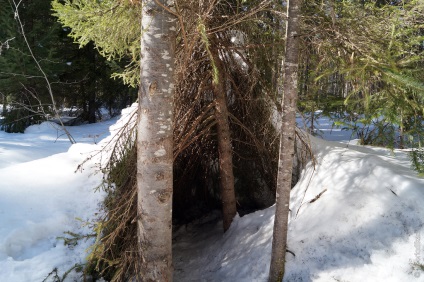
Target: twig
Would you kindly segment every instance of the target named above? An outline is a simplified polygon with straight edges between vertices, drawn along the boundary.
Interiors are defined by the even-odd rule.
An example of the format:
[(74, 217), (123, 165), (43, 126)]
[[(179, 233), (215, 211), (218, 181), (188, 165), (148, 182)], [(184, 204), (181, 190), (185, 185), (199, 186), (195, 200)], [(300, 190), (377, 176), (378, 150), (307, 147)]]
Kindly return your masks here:
[(322, 195), (324, 193), (328, 190), (326, 189), (325, 189), (321, 192), (311, 200), (310, 199), (309, 203), (312, 203), (319, 199)]
[(5, 42), (1, 42), (0, 40), (0, 55), (2, 54), (3, 46), (7, 49), (9, 49), (9, 41), (13, 40), (16, 38), (14, 37), (9, 39), (8, 38)]
[(395, 196), (398, 196), (397, 193), (396, 193), (391, 189), (387, 187), (387, 189), (391, 191)]
[(287, 252), (291, 254), (295, 257), (296, 256), (294, 252), (288, 249), (286, 249), (286, 253)]

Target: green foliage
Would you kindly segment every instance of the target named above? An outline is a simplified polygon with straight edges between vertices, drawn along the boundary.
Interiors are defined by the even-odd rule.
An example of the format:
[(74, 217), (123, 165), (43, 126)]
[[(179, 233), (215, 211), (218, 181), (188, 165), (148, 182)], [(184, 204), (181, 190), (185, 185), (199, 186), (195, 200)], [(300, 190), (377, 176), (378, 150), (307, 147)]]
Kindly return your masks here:
[[(20, 4), (18, 10), (24, 31), (14, 15), (15, 8), (12, 1), (0, 0), (0, 40), (9, 40), (1, 45), (0, 63), (3, 67), (0, 71), (0, 91), (8, 106), (8, 110), (4, 111), (5, 119), (1, 129), (11, 132), (22, 132), (29, 125), (43, 121), (52, 115), (52, 102), (45, 79), (35, 60), (40, 64), (48, 79), (58, 107), (75, 107), (79, 109), (78, 113), (80, 121), (95, 122), (98, 116), (97, 110), (101, 107), (107, 107), (111, 116), (116, 115), (118, 110), (131, 103), (136, 97), (134, 89), (126, 87), (121, 82), (110, 79), (114, 71), (122, 68), (118, 62), (109, 62), (104, 58), (99, 56), (92, 43), (88, 42), (81, 49), (68, 35), (73, 31), (68, 28), (62, 28), (56, 17), (51, 14), (51, 0), (27, 1), (14, 1)], [(35, 58), (31, 56), (30, 51), (24, 40), (24, 33)]]
[(90, 224), (96, 239), (94, 243), (88, 250), (89, 254), (87, 258), (87, 263), (85, 267), (84, 273), (93, 277), (102, 277), (108, 281), (127, 281), (134, 276), (138, 268), (137, 265), (141, 258), (137, 243), (137, 225), (135, 222), (137, 217), (136, 176), (136, 161), (137, 155), (135, 143), (136, 126), (135, 119), (136, 111), (134, 111), (130, 122), (125, 125), (117, 135), (118, 137), (107, 144), (104, 149), (110, 153), (110, 157), (108, 161), (102, 169), (104, 176), (104, 181), (99, 188), (108, 193), (103, 203), (103, 213), (96, 221)]
[(109, 281), (124, 281), (128, 280), (135, 274), (134, 272), (137, 268), (137, 262), (141, 259), (138, 251), (137, 238), (137, 226), (135, 222), (137, 215), (137, 204), (135, 179), (136, 161), (136, 153), (135, 146), (132, 146), (121, 159), (111, 162), (112, 167), (105, 179), (103, 188), (109, 193), (104, 202), (104, 207), (105, 215), (96, 222), (93, 227), (93, 231), (97, 234), (95, 243), (90, 247), (89, 251), (88, 262), (85, 271), (91, 275), (96, 276), (100, 275)]
[[(22, 107), (16, 106), (6, 110), (3, 114), (4, 118), (0, 127), (0, 129), (6, 132), (11, 133), (23, 133), (26, 128), (32, 124), (36, 124), (40, 122), (45, 120), (45, 116), (41, 113), (37, 113), (37, 104), (35, 107), (29, 106)], [(28, 103), (24, 99), (23, 103)]]
[(424, 271), (424, 264), (417, 263), (415, 264), (414, 264), (419, 270)]
[(410, 262), (410, 265), (413, 272), (414, 277), (418, 279), (422, 274), (421, 272), (424, 272), (424, 264), (419, 262), (420, 261), (416, 261), (414, 262)]
[(216, 85), (219, 83), (219, 71), (215, 63), (215, 61), (212, 54), (211, 53), (210, 47), (210, 43), (206, 33), (206, 28), (204, 24), (200, 22), (199, 22), (198, 26), (198, 30), (200, 34), (201, 39), (203, 43), (204, 44), (208, 54), (210, 62), (211, 62), (212, 70), (213, 84)]
[(420, 148), (416, 149), (413, 149), (410, 154), (411, 161), (412, 165), (412, 168), (418, 172), (421, 176), (424, 176), (424, 148)]
[(140, 46), (141, 14), (141, 9), (140, 5), (134, 5), (129, 1), (120, 1), (110, 0), (102, 1), (80, 0), (69, 1), (69, 0), (62, 1), (54, 0), (52, 3), (54, 14), (64, 26), (71, 28), (69, 35), (82, 47), (92, 42), (99, 53), (110, 61), (115, 72), (113, 76), (118, 77), (123, 79), (124, 83), (129, 84), (134, 87), (138, 85), (139, 77)]
[(42, 281), (43, 282), (65, 282), (65, 280), (72, 271), (74, 271), (78, 273), (81, 273), (83, 270), (83, 265), (79, 264), (75, 264), (75, 265), (63, 273), (63, 275), (60, 275), (59, 272), (58, 268), (54, 268)]
[[(323, 109), (325, 113), (335, 109), (331, 103), (324, 105), (320, 102), (325, 97), (332, 96), (346, 100), (344, 106), (336, 109), (339, 116), (351, 118), (353, 113), (362, 117), (361, 123), (356, 123), (355, 128), (366, 144), (404, 147), (402, 139), (411, 134), (417, 139), (417, 135), (422, 135), (421, 124), (417, 122), (411, 123), (412, 119), (421, 119), (423, 115), (424, 77), (424, 34), (422, 30), (423, 25), (424, 5), (421, 1), (360, 1), (306, 1), (304, 7), (303, 27), (305, 36), (303, 37), (305, 50), (302, 54), (302, 62), (300, 70), (300, 108), (307, 112), (313, 109)], [(417, 147), (418, 143), (409, 142), (408, 146)], [(352, 120), (346, 120), (345, 124), (352, 124)], [(362, 124), (361, 129), (357, 125)]]
[[(0, 38), (14, 39), (8, 42), (8, 48), (3, 49), (0, 58), (0, 91), (5, 97), (10, 109), (4, 113), (5, 119), (3, 129), (9, 132), (22, 132), (27, 126), (45, 119), (50, 112), (48, 106), (51, 102), (44, 78), (34, 61), (23, 38), (20, 24), (15, 17), (15, 8), (11, 1), (0, 0)], [(19, 13), (24, 31), (33, 52), (49, 79), (54, 81), (57, 74), (65, 69), (65, 64), (58, 59), (59, 53), (57, 43), (59, 41), (60, 25), (54, 22), (49, 14), (49, 0), (29, 1), (20, 2)]]
[[(226, 93), (231, 93), (229, 100), (234, 141), (235, 164), (240, 194), (246, 196), (240, 204), (245, 208), (254, 208), (272, 203), (278, 145), (277, 138), (269, 119), (270, 111), (267, 107), (274, 94), (270, 94), (275, 82), (270, 75), (277, 66), (280, 32), (273, 29), (273, 15), (269, 15), (267, 10), (270, 6), (259, 6), (263, 1), (226, 1), (210, 6), (180, 1), (179, 6), (186, 34), (181, 28), (176, 46), (177, 52), (176, 70), (178, 76), (175, 99), (175, 118), (178, 122), (174, 129), (175, 146), (173, 216), (180, 216), (179, 220), (187, 222), (193, 215), (188, 216), (188, 211), (218, 203), (217, 194), (219, 181), (215, 164), (217, 160), (216, 133), (211, 92), (214, 69), (201, 38), (202, 34), (217, 40), (218, 44), (210, 45), (223, 61), (222, 73), (226, 80)], [(98, 236), (96, 242), (90, 250), (87, 272), (99, 273), (108, 280), (127, 281), (138, 271), (137, 262), (141, 260), (136, 241), (137, 218), (135, 181), (136, 173), (136, 149), (130, 142), (113, 150), (112, 159), (104, 170), (107, 174), (104, 188), (109, 193), (104, 203), (105, 214), (95, 225), (94, 230)], [(99, 51), (109, 58), (111, 64), (120, 64), (116, 60), (122, 59), (135, 60), (125, 40), (114, 42), (114, 37), (124, 38), (129, 26), (136, 28), (136, 42), (138, 48), (140, 33), (139, 18), (131, 20), (131, 24), (121, 25), (120, 15), (127, 15), (121, 9), (128, 9), (139, 14), (140, 6), (132, 6), (124, 1), (55, 1), (54, 8), (62, 23), (72, 28), (75, 40), (84, 45), (86, 39), (93, 40)], [(237, 35), (246, 41), (235, 45), (231, 39)], [(199, 16), (204, 24), (205, 32), (199, 32)], [(268, 191), (267, 195), (253, 195), (255, 194)], [(97, 42), (96, 35), (102, 35)]]
[[(75, 106), (82, 110), (79, 115), (82, 120), (91, 122), (95, 122), (97, 118), (96, 112), (98, 108), (102, 106), (108, 108), (111, 116), (116, 115), (115, 109), (120, 109), (126, 106), (135, 100), (134, 89), (124, 85), (119, 81), (114, 80), (110, 78), (113, 72), (112, 68), (105, 58), (101, 57), (93, 47), (92, 42), (81, 48), (77, 48), (77, 45), (69, 42), (70, 46), (67, 46), (66, 59), (69, 64), (65, 72), (60, 76), (61, 80), (72, 81), (73, 83), (67, 84), (65, 88), (67, 90), (61, 96), (68, 106)], [(67, 35), (69, 31), (64, 34)]]
[(84, 239), (88, 239), (97, 236), (94, 234), (80, 234), (69, 231), (64, 232), (65, 236), (56, 237), (58, 238), (56, 239), (62, 240), (64, 241), (64, 245), (65, 245), (71, 248), (76, 246), (80, 240)]

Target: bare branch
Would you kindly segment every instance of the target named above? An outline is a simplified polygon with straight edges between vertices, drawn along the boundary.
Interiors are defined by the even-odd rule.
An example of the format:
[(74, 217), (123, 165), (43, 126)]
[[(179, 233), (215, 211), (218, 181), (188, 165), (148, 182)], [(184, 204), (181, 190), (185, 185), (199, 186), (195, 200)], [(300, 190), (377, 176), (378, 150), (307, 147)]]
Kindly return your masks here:
[(28, 41), (26, 36), (22, 22), (20, 18), (18, 8), (22, 0), (17, 3), (14, 0), (13, 3), (15, 7), (14, 16), (15, 14), (15, 19), (17, 22), (22, 33), (23, 38), (26, 44), (31, 56), (33, 59), (37, 67), (42, 74), (46, 83), (49, 94), (52, 102), (52, 106), (55, 116), (59, 121), (63, 130), (72, 144), (75, 144), (76, 142), (64, 125), (61, 119), (57, 109), (55, 100), (51, 86), (50, 82), (46, 74), (36, 58)]

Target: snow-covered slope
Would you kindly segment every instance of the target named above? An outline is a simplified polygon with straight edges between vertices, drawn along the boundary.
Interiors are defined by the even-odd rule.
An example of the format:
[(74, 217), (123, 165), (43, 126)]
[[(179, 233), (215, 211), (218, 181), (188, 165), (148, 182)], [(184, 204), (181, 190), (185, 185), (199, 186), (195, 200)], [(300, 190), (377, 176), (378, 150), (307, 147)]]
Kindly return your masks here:
[[(86, 250), (93, 241), (80, 240), (77, 246), (69, 248), (60, 237), (67, 237), (65, 231), (85, 235), (93, 232), (84, 224), (95, 217), (104, 194), (94, 190), (101, 184), (102, 176), (97, 170), (101, 155), (96, 155), (84, 165), (82, 170), (75, 171), (86, 158), (95, 154), (112, 138), (119, 128), (130, 116), (134, 107), (124, 110), (120, 120), (111, 120), (101, 123), (67, 128), (78, 143), (72, 146), (66, 136), (61, 134), (56, 125), (47, 122), (42, 124), (29, 127), (24, 134), (10, 134), (0, 131), (0, 282), (42, 282), (56, 267), (59, 278), (75, 265), (83, 263), (87, 255)], [(71, 271), (66, 281), (81, 281), (80, 274)], [(52, 274), (46, 281), (55, 281)]]
[[(393, 154), (388, 150), (379, 150), (375, 153), (370, 148), (365, 154), (361, 148), (341, 146), (313, 138), (312, 141), (316, 150), (317, 164), (315, 168), (310, 165), (304, 173), (301, 181), (293, 190), (291, 201), (291, 215), (289, 237), (289, 247), (296, 253), (296, 257), (288, 256), (286, 281), (413, 281), (416, 275), (422, 274), (421, 281), (424, 277), (424, 273), (416, 271), (411, 263), (421, 258), (424, 253), (424, 245), (420, 244), (420, 234), (424, 234), (424, 180), (417, 178), (416, 174), (405, 165), (405, 153), (398, 151)], [(325, 191), (316, 201), (310, 202), (324, 191)], [(416, 256), (417, 252), (421, 257)]]
[[(311, 137), (311, 142), (316, 154), (317, 165), (308, 165), (299, 182), (292, 191), (291, 199), (288, 247), (295, 255), (287, 253), (285, 281), (424, 281), (424, 272), (413, 263), (424, 264), (424, 222), (424, 180), (417, 177), (416, 173), (410, 170), (405, 152), (367, 148), (326, 141)], [(270, 256), (274, 207), (270, 208), (236, 219), (227, 234), (222, 234), (220, 223), (210, 219), (182, 228), (175, 236), (175, 281), (267, 281)], [(208, 229), (207, 233), (200, 232), (206, 225)]]

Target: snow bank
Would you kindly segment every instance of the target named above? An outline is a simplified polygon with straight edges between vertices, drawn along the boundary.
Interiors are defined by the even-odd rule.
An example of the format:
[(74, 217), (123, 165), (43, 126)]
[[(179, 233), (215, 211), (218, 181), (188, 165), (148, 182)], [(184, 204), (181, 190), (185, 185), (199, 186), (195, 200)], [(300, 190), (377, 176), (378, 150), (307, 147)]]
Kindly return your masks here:
[[(104, 196), (104, 192), (94, 192), (101, 183), (103, 177), (97, 170), (101, 155), (96, 153), (108, 143), (128, 118), (127, 112), (134, 110), (134, 106), (131, 110), (125, 110), (120, 120), (111, 120), (101, 123), (72, 127), (67, 127), (78, 143), (72, 146), (67, 138), (56, 125), (47, 122), (29, 127), (24, 134), (9, 134), (0, 132), (0, 281), (15, 282), (42, 282), (55, 268), (60, 276), (77, 264), (84, 263), (87, 249), (94, 240), (80, 240), (76, 246), (65, 246), (62, 237), (69, 237), (64, 233), (69, 231), (78, 234), (85, 235), (92, 232), (85, 224), (95, 218), (100, 204)], [(73, 271), (67, 277), (66, 281), (77, 281), (81, 279), (80, 274)], [(86, 162), (82, 170), (76, 171), (78, 166), (90, 156), (92, 160)], [(53, 281), (51, 276), (47, 281)], [(111, 131), (108, 129), (112, 124)]]
[[(20, 133), (7, 133), (0, 130), (0, 169), (9, 166), (39, 159), (55, 154), (67, 152), (71, 145), (70, 141), (58, 125), (50, 122), (44, 122), (38, 125), (33, 125), (27, 128), (24, 134)], [(115, 118), (105, 122), (94, 124), (90, 124), (82, 126), (66, 127), (78, 143), (94, 144), (110, 135), (108, 127), (117, 122)]]
[[(424, 180), (417, 177), (416, 173), (410, 170), (405, 152), (361, 147), (326, 141), (311, 137), (311, 141), (316, 154), (317, 163), (314, 168), (311, 163), (303, 173), (299, 182), (292, 191), (291, 198), (288, 248), (295, 256), (287, 252), (285, 281), (424, 281), (424, 272), (416, 267), (414, 263), (424, 264), (424, 246), (421, 242), (424, 234)], [(236, 219), (227, 233), (222, 235), (221, 223), (213, 220), (183, 227), (176, 235), (174, 247), (175, 281), (267, 281), (271, 249), (272, 231), (275, 208), (271, 208)]]
[[(416, 173), (406, 167), (403, 157), (398, 161), (390, 151), (380, 149), (376, 154), (370, 149), (365, 153), (352, 147), (347, 147), (312, 138), (317, 155), (318, 163), (315, 168), (311, 165), (306, 169), (300, 182), (292, 191), (289, 239), (288, 247), (296, 253), (296, 257), (288, 256), (286, 281), (369, 281), (370, 277), (374, 281), (412, 281), (417, 273), (410, 262), (415, 260), (417, 248), (415, 242), (424, 232), (424, 180), (417, 178)], [(418, 251), (424, 253), (423, 244)], [(398, 150), (397, 155), (405, 154)], [(316, 198), (321, 193), (320, 197)]]
[(86, 222), (93, 218), (103, 197), (102, 193), (94, 193), (94, 188), (101, 184), (101, 175), (94, 174), (94, 170), (90, 167), (93, 163), (88, 164), (86, 170), (74, 173), (78, 165), (85, 159), (87, 150), (94, 149), (95, 145), (78, 144), (71, 147), (70, 152), (57, 154), (41, 159), (15, 165), (0, 169), (0, 270), (0, 281), (42, 281), (53, 268), (57, 268), (63, 273), (77, 263), (82, 263), (86, 255), (84, 250), (89, 246), (87, 242), (82, 242), (70, 250), (58, 237), (65, 236), (64, 232), (69, 231), (77, 233), (85, 233), (89, 231), (85, 228), (81, 228), (82, 222), (75, 219), (79, 218)]

